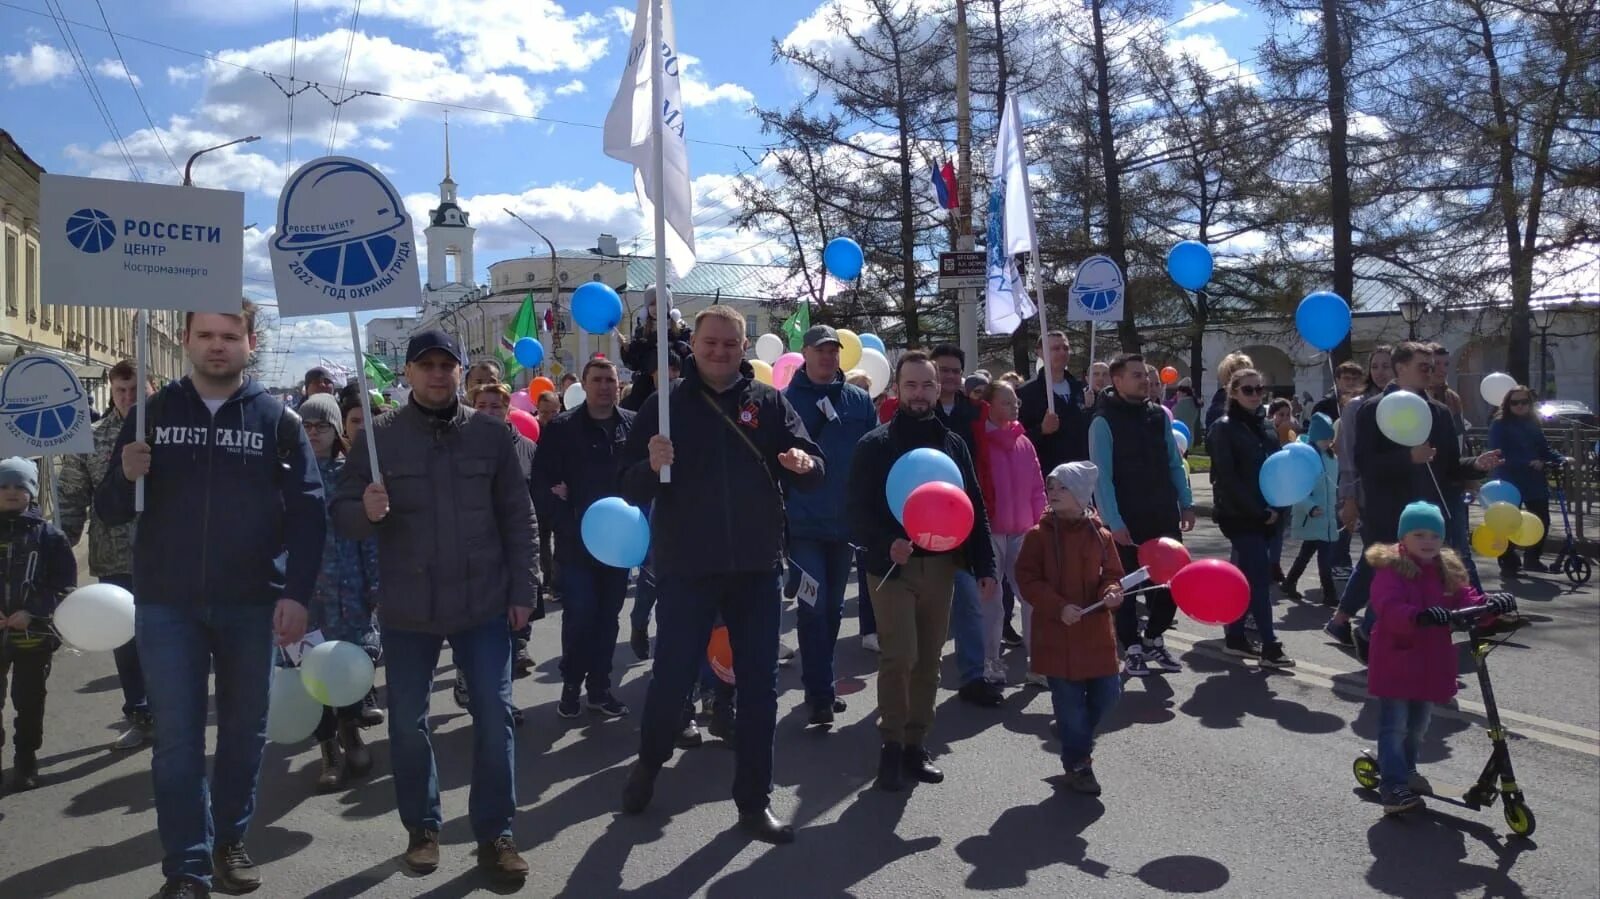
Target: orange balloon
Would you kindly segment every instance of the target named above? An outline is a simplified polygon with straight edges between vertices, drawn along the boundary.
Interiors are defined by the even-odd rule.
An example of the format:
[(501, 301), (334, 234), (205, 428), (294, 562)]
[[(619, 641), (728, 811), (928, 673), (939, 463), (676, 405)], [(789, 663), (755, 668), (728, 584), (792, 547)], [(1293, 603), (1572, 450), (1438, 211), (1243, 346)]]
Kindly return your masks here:
[(1175, 384), (1180, 378), (1180, 374), (1176, 368), (1171, 366), (1168, 366), (1161, 369), (1160, 374), (1160, 379), (1163, 384), (1170, 385)]
[(707, 649), (708, 662), (716, 676), (725, 683), (731, 685), (735, 683), (732, 651), (727, 627), (719, 625), (713, 629)]
[(540, 376), (533, 379), (528, 386), (527, 390), (530, 397), (536, 401), (544, 392), (554, 392), (556, 388), (554, 382), (546, 376)]

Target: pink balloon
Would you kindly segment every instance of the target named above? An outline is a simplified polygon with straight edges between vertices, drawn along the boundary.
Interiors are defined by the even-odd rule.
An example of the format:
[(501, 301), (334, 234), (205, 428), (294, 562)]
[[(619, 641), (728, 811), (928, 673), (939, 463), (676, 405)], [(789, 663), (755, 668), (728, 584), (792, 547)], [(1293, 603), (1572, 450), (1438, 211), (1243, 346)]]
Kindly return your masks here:
[(780, 390), (785, 389), (790, 382), (794, 374), (804, 363), (804, 358), (800, 353), (790, 352), (781, 356), (773, 365), (773, 386)]
[(512, 394), (511, 399), (511, 405), (514, 410), (520, 410), (532, 415), (536, 415), (537, 411), (536, 404), (526, 390), (520, 390)]
[(1167, 417), (1170, 425), (1174, 420), (1174, 416), (1172, 410), (1164, 404), (1158, 404)]
[(1170, 587), (1175, 604), (1196, 622), (1212, 625), (1225, 625), (1233, 623), (1243, 616), (1248, 606), (1250, 589), (1247, 579), (1236, 566), (1220, 559), (1203, 559), (1186, 564), (1171, 580)]
[(536, 416), (520, 409), (514, 409), (509, 412), (509, 421), (518, 432), (531, 441), (537, 443), (540, 437), (541, 428)]

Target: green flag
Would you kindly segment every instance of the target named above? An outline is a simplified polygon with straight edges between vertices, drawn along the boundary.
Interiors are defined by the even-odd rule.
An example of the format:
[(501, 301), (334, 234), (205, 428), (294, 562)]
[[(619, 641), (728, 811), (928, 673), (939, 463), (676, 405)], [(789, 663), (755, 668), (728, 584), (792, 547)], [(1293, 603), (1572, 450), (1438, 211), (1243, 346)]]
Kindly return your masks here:
[(385, 389), (395, 383), (396, 379), (395, 375), (382, 359), (371, 354), (364, 354), (364, 361), (365, 374), (370, 387), (379, 390)]
[(524, 337), (538, 337), (538, 324), (532, 292), (526, 295), (518, 312), (508, 323), (502, 335), (498, 355), (508, 381), (524, 368), (515, 359), (514, 348), (517, 341)]
[(780, 331), (786, 336), (789, 348), (793, 351), (801, 351), (804, 334), (810, 327), (810, 321), (809, 302), (802, 302), (794, 314), (784, 321), (780, 327)]

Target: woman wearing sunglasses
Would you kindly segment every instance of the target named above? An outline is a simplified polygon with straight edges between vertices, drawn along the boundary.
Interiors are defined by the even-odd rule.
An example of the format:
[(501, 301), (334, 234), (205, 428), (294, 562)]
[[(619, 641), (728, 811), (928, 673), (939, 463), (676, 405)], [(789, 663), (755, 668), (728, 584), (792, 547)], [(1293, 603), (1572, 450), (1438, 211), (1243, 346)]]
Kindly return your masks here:
[[(1491, 450), (1501, 450), (1504, 462), (1495, 470), (1494, 477), (1512, 484), (1520, 491), (1525, 508), (1537, 516), (1547, 532), (1550, 524), (1547, 473), (1550, 467), (1562, 464), (1566, 460), (1549, 446), (1534, 406), (1534, 397), (1529, 387), (1518, 385), (1506, 394), (1489, 427), (1488, 445)], [(1538, 544), (1522, 550), (1522, 560), (1518, 559), (1519, 548), (1510, 548), (1499, 558), (1502, 575), (1515, 576), (1521, 569), (1542, 573), (1548, 570), (1541, 561), (1542, 545)]]
[(1259, 486), (1260, 471), (1268, 456), (1279, 449), (1278, 440), (1261, 409), (1268, 393), (1259, 373), (1251, 367), (1233, 372), (1228, 385), (1227, 413), (1213, 424), (1206, 437), (1211, 463), (1215, 521), (1231, 543), (1233, 560), (1246, 577), (1250, 588), (1249, 615), (1254, 618), (1263, 643), (1258, 647), (1245, 635), (1243, 618), (1225, 628), (1225, 651), (1230, 655), (1259, 659), (1262, 667), (1289, 667), (1294, 664), (1276, 638), (1272, 618), (1270, 548), (1282, 511), (1268, 505)]

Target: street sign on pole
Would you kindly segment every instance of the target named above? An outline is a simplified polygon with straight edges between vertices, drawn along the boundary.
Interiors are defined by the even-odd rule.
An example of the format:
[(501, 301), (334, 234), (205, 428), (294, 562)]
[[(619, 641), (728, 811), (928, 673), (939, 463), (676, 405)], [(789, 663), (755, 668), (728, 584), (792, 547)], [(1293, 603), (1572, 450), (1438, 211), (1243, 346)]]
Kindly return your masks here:
[(986, 282), (986, 252), (945, 252), (939, 254), (939, 290), (982, 289)]

